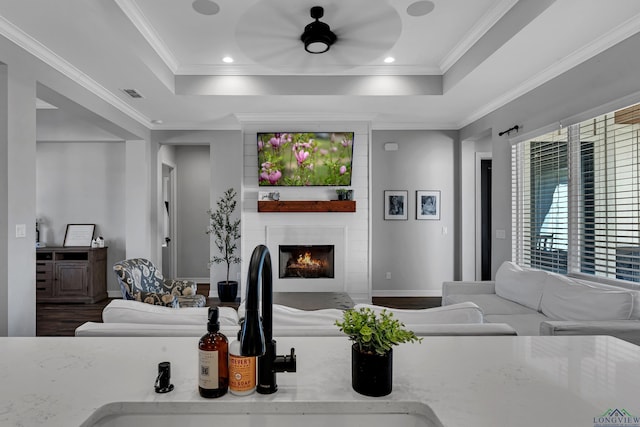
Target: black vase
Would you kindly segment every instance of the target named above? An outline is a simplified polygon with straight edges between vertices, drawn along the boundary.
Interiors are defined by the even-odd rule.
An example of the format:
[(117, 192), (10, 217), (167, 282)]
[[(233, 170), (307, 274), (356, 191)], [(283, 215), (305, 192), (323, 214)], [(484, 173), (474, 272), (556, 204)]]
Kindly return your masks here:
[(384, 396), (390, 394), (392, 390), (392, 350), (390, 350), (384, 355), (365, 353), (359, 351), (356, 343), (352, 347), (352, 386), (355, 391), (366, 396)]
[(238, 281), (221, 281), (217, 283), (218, 297), (221, 302), (235, 302), (237, 294), (238, 288)]

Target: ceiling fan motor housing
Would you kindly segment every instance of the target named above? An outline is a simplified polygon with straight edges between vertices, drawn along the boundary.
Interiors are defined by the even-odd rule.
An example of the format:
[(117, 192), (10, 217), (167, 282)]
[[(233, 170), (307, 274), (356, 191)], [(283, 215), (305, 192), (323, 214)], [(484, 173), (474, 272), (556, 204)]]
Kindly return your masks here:
[(311, 17), (317, 20), (305, 26), (305, 30), (301, 36), (301, 39), (305, 46), (305, 50), (310, 53), (315, 54), (323, 53), (329, 50), (329, 47), (337, 40), (337, 36), (331, 31), (329, 25), (318, 20), (325, 14), (323, 8), (319, 6), (315, 6), (311, 8)]

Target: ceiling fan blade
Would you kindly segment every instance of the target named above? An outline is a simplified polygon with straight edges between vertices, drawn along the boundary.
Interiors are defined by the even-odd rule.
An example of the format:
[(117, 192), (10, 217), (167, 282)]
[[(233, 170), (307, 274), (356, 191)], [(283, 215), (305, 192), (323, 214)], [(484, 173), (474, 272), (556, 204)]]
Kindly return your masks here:
[(400, 18), (395, 9), (385, 1), (362, 0), (324, 4), (325, 12), (320, 21), (327, 24), (339, 38), (326, 54), (315, 55), (305, 52), (300, 37), (306, 25), (312, 22), (310, 8), (317, 5), (316, 0), (309, 0), (294, 2), (287, 0), (265, 0), (256, 3), (241, 18), (236, 29), (237, 42), (246, 55), (261, 65), (275, 69), (284, 69), (291, 70), (295, 73), (321, 73), (341, 72), (360, 64), (369, 64), (390, 50), (399, 38), (401, 31)]
[[(309, 14), (310, 8), (299, 4), (292, 7), (292, 3), (269, 2), (269, 8), (275, 10), (276, 14), (278, 17), (278, 21), (283, 21), (292, 26), (299, 29), (301, 35), (305, 25), (312, 21), (312, 19)], [(301, 19), (304, 15), (305, 19)]]

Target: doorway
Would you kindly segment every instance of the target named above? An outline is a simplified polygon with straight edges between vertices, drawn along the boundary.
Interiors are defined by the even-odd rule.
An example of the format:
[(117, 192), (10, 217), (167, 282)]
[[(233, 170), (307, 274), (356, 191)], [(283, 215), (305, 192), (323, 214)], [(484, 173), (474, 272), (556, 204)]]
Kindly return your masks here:
[(175, 247), (175, 231), (176, 227), (175, 222), (176, 217), (175, 188), (175, 168), (167, 164), (162, 163), (162, 194), (163, 196), (161, 208), (160, 218), (162, 218), (162, 272), (165, 277), (175, 277), (176, 266), (177, 262)]
[(480, 280), (491, 280), (491, 212), (491, 201), (492, 159), (481, 159), (480, 164), (480, 218), (481, 250), (480, 265), (481, 275)]

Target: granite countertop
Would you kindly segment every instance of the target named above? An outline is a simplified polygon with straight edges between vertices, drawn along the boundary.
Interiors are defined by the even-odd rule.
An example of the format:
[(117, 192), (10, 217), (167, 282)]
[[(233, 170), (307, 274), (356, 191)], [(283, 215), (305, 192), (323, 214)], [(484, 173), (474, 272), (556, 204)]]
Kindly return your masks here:
[[(424, 403), (432, 409), (443, 426), (595, 426), (594, 420), (610, 409), (622, 409), (635, 416), (640, 415), (640, 347), (609, 337), (574, 336), (570, 337), (426, 337), (421, 344), (403, 344), (394, 349), (394, 391), (386, 397), (372, 398), (363, 396), (351, 390), (350, 343), (345, 337), (311, 338), (277, 338), (277, 354), (288, 353), (291, 346), (297, 349), (298, 373), (278, 373), (279, 392), (267, 396), (256, 394), (240, 397), (228, 394), (214, 401), (257, 402), (368, 402), (375, 405), (390, 401)], [(197, 392), (197, 338), (140, 338), (41, 337), (37, 338), (0, 338), (0, 426), (79, 426), (99, 408), (111, 402), (204, 402)], [(153, 386), (157, 371), (157, 363), (170, 360), (175, 391), (165, 394), (156, 394)]]

